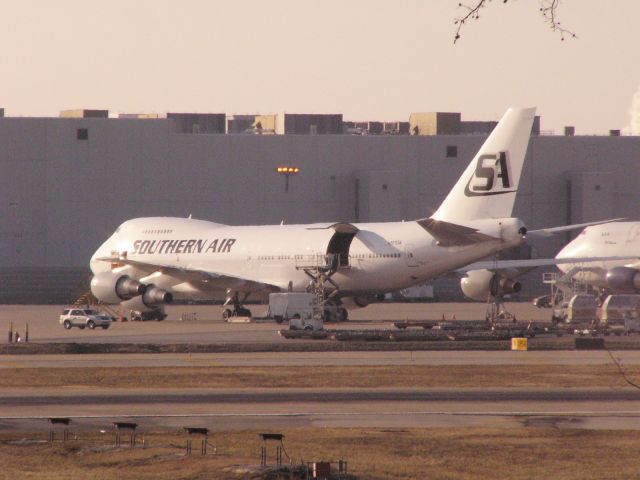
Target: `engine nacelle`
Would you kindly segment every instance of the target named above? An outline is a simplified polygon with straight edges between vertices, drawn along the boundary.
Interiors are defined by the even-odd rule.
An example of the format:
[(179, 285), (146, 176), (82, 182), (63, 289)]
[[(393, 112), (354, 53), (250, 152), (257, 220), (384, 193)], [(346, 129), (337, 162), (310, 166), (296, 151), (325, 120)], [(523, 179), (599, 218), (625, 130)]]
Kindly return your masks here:
[(358, 296), (356, 297), (344, 297), (340, 299), (343, 307), (347, 309), (352, 309), (363, 308), (367, 306), (371, 303), (372, 299), (365, 296)]
[(519, 292), (522, 287), (521, 283), (507, 278), (488, 270), (474, 270), (468, 272), (466, 277), (461, 279), (461, 288), (465, 296), (477, 301), (487, 301), (490, 296), (501, 296), (507, 294)]
[(609, 270), (606, 274), (606, 278), (607, 286), (615, 293), (636, 293), (640, 292), (640, 271), (634, 268), (619, 266), (621, 267), (615, 267)]
[(149, 306), (153, 306), (163, 304), (170, 304), (173, 300), (173, 295), (169, 292), (164, 289), (158, 287), (153, 284), (146, 285), (146, 289), (142, 296), (142, 300), (145, 305)]
[(173, 295), (169, 292), (152, 284), (146, 286), (146, 289), (142, 295), (140, 295), (121, 303), (122, 307), (127, 310), (133, 310), (142, 312), (155, 309), (157, 306), (171, 303), (173, 300)]
[(128, 300), (134, 297), (144, 294), (146, 289), (145, 285), (127, 275), (119, 274), (109, 271), (95, 274), (91, 281), (91, 291), (94, 296), (101, 301), (107, 303), (119, 303), (124, 300)]

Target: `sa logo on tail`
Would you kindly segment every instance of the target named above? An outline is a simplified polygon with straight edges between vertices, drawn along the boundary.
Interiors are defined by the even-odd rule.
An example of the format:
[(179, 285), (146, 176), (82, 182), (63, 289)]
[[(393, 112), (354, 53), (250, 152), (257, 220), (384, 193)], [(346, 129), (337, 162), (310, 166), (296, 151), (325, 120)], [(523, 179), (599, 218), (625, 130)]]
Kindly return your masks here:
[(467, 197), (495, 195), (514, 192), (517, 190), (511, 185), (510, 168), (507, 152), (502, 151), (496, 154), (483, 154), (478, 157), (475, 171), (466, 186), (464, 192)]

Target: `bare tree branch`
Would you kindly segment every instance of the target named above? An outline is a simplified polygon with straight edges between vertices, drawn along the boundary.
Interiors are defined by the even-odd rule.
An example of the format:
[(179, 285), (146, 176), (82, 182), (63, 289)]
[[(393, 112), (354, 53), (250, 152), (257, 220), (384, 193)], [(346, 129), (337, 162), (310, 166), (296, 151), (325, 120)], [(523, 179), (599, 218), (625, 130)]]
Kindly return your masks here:
[[(559, 33), (562, 41), (564, 41), (566, 35), (574, 38), (578, 38), (575, 33), (563, 27), (557, 17), (557, 9), (561, 0), (539, 0), (539, 10), (545, 23), (550, 27), (552, 31)], [(481, 9), (487, 6), (493, 0), (475, 0), (475, 3), (468, 5), (462, 3), (458, 3), (458, 7), (466, 11), (465, 15), (455, 18), (453, 23), (457, 26), (454, 37), (454, 44), (460, 39), (463, 26), (471, 20), (478, 20)], [(502, 4), (507, 3), (508, 0), (502, 0)]]
[(566, 35), (577, 39), (577, 35), (573, 32), (564, 28), (556, 18), (556, 11), (559, 4), (560, 0), (540, 0), (540, 11), (545, 21), (554, 32), (558, 32), (561, 37), (561, 41), (564, 41)]
[(454, 45), (460, 37), (460, 32), (464, 24), (470, 19), (477, 20), (479, 17), (479, 10), (484, 7), (487, 0), (478, 0), (475, 6), (469, 6), (459, 3), (458, 7), (468, 10), (465, 16), (456, 18), (454, 22), (457, 26), (457, 27), (454, 39)]

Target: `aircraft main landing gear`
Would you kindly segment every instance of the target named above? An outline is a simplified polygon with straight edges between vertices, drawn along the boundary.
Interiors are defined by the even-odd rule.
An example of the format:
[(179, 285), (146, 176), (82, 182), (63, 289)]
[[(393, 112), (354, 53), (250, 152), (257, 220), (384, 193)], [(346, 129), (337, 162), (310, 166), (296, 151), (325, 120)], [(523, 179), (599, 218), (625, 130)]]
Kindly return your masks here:
[(252, 312), (248, 309), (242, 306), (242, 302), (246, 301), (249, 295), (248, 292), (240, 302), (238, 292), (235, 292), (232, 296), (228, 297), (225, 305), (233, 301), (233, 308), (226, 308), (223, 310), (222, 317), (224, 321), (228, 321), (231, 317), (252, 317)]

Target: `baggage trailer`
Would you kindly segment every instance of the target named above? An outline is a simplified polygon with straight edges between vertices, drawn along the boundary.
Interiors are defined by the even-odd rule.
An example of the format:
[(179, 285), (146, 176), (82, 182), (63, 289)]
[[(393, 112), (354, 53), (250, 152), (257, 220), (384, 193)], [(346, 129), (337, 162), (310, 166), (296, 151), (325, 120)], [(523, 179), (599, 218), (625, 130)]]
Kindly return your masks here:
[(273, 293), (269, 294), (269, 302), (268, 317), (272, 318), (278, 323), (295, 319), (308, 319), (314, 317), (320, 317), (322, 321), (345, 321), (347, 318), (347, 311), (341, 306), (330, 304), (319, 305), (316, 295), (309, 293), (300, 293), (288, 292), (286, 293)]

